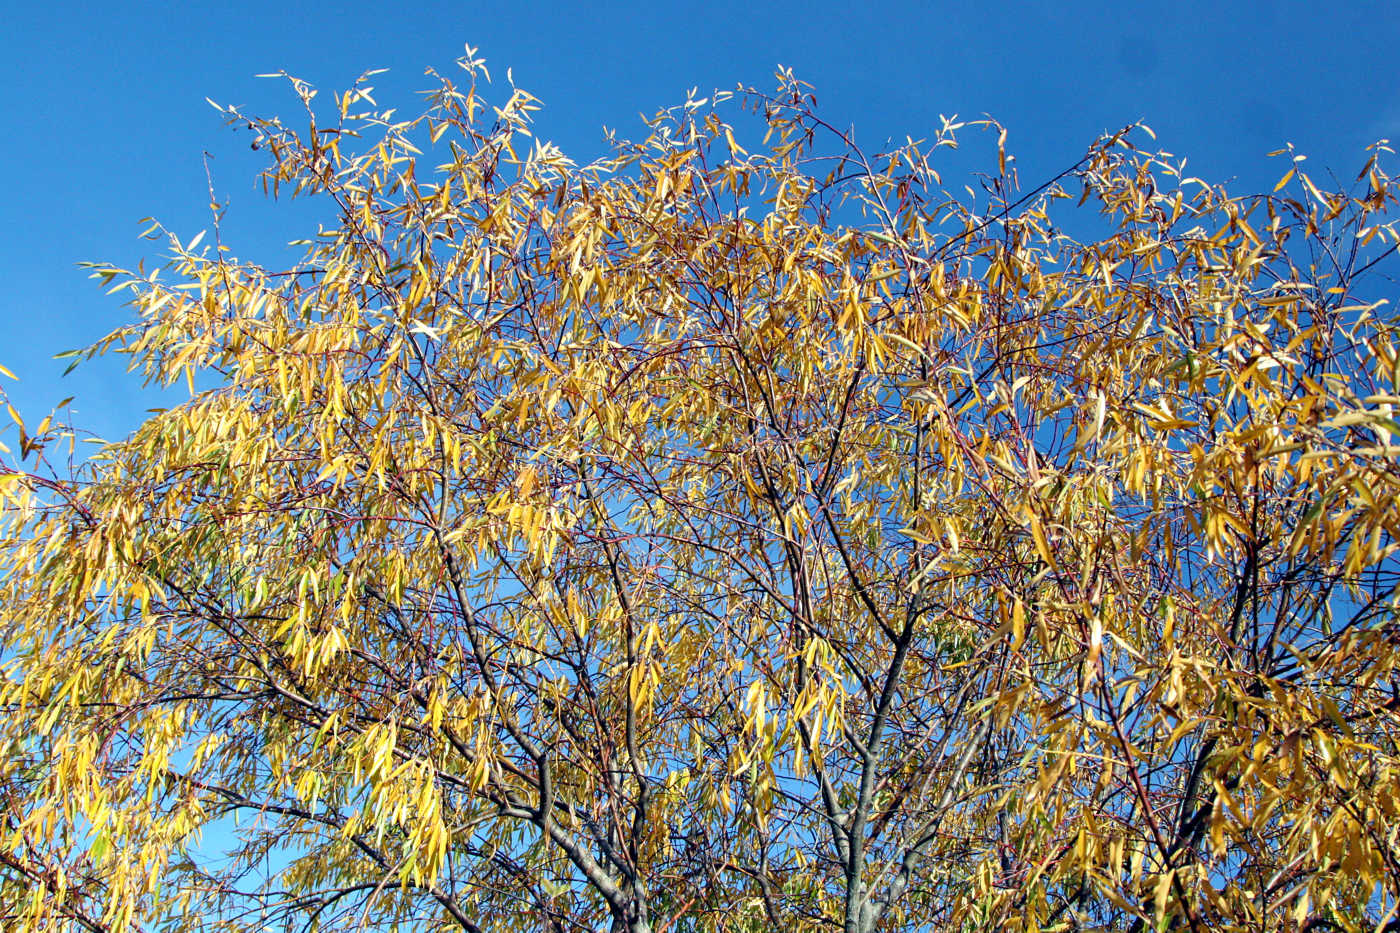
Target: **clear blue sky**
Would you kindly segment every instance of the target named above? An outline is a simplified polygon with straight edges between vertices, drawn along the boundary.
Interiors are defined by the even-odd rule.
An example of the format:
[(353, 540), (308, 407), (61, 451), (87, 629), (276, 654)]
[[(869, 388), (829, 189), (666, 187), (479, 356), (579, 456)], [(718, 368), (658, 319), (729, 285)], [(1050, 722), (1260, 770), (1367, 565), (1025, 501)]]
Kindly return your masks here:
[(0, 361), (24, 380), (6, 386), (28, 420), (64, 396), (76, 395), (77, 422), (111, 438), (130, 428), (145, 408), (163, 403), (110, 363), (86, 365), (64, 380), (54, 353), (91, 342), (124, 319), (119, 300), (105, 297), (74, 265), (84, 259), (132, 265), (143, 256), (159, 258), (158, 244), (138, 240), (138, 218), (154, 216), (185, 238), (210, 225), (202, 153), (212, 153), (217, 194), (231, 203), (224, 236), (238, 255), (254, 259), (303, 234), (294, 214), (268, 207), (253, 186), (260, 155), (225, 127), (204, 98), (268, 113), (295, 111), (285, 85), (253, 77), (282, 68), (328, 91), (341, 89), (367, 68), (392, 69), (377, 80), (379, 103), (413, 110), (427, 65), (448, 72), (466, 42), (478, 48), (500, 84), (506, 70), (547, 104), (536, 128), (582, 160), (599, 154), (603, 124), (635, 134), (638, 114), (682, 101), (686, 89), (768, 84), (774, 65), (786, 64), (814, 86), (830, 120), (855, 126), (859, 140), (877, 148), (887, 137), (928, 136), (941, 113), (991, 114), (1007, 126), (1024, 182), (1034, 183), (1073, 162), (1098, 132), (1143, 118), (1158, 132), (1160, 146), (1190, 158), (1195, 173), (1215, 181), (1237, 177), (1239, 190), (1264, 187), (1282, 173), (1264, 154), (1290, 140), (1311, 156), (1309, 166), (1355, 173), (1362, 146), (1380, 136), (1400, 137), (1400, 2), (941, 2), (649, 3), (415, 2), (401, 7), (380, 2), (121, 3), (6, 0), (1, 29), (0, 176), (9, 179), (0, 227)]

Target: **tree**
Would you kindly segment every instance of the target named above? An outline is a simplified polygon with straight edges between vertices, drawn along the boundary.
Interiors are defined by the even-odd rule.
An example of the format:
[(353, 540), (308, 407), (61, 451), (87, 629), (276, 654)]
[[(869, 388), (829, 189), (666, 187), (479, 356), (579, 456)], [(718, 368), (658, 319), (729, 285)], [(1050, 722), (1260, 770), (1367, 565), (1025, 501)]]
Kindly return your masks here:
[[(491, 107), (471, 54), (460, 84), (441, 78), (424, 115), (405, 122), (379, 109), (362, 79), (325, 114), (304, 82), (305, 128), (226, 110), (270, 155), (267, 189), (318, 199), (335, 217), (281, 273), (172, 236), (166, 276), (99, 265), (93, 273), (131, 298), (135, 319), (84, 353), (122, 352), (149, 383), (189, 381), (190, 397), (73, 467), (75, 430), (53, 415), (30, 431), (11, 408), (19, 442), (3, 467), (4, 808), (0, 908), (7, 930), (467, 930), (1367, 930), (1400, 928), (1400, 800), (1397, 569), (1400, 371), (1396, 319), (1376, 290), (1397, 246), (1386, 146), (1373, 147), (1354, 190), (1322, 190), (1294, 154), (1275, 192), (1239, 197), (1190, 177), (1136, 125), (1097, 141), (1078, 164), (1023, 194), (999, 125), (946, 120), (931, 140), (869, 155), (819, 114), (808, 88), (784, 72), (772, 94), (745, 88), (657, 113), (640, 144), (614, 138), (610, 157), (580, 168), (530, 132), (534, 98), (519, 89)], [(943, 188), (960, 130), (995, 137), (995, 169)]]

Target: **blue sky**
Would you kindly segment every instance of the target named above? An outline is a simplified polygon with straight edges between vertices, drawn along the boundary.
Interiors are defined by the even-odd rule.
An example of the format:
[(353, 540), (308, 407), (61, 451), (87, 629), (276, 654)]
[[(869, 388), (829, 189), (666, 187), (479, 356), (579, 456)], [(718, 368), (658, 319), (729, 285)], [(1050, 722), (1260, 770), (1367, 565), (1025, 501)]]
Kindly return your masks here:
[(1006, 125), (1027, 186), (1069, 165), (1098, 133), (1142, 118), (1157, 131), (1160, 146), (1190, 158), (1193, 172), (1214, 181), (1236, 178), (1238, 190), (1265, 188), (1283, 172), (1264, 155), (1290, 141), (1310, 156), (1309, 166), (1355, 174), (1362, 146), (1384, 135), (1400, 141), (1400, 4), (1380, 2), (923, 3), (743, 2), (612, 4), (417, 2), (402, 8), (379, 2), (119, 3), (10, 2), (1, 27), (0, 176), (10, 179), (0, 226), (0, 362), (22, 378), (5, 386), (27, 419), (36, 419), (63, 396), (76, 395), (77, 423), (110, 438), (130, 429), (148, 406), (170, 403), (125, 375), (119, 362), (86, 364), (64, 380), (53, 354), (91, 342), (125, 319), (120, 300), (106, 297), (76, 266), (79, 261), (160, 259), (160, 244), (139, 240), (140, 218), (152, 215), (186, 238), (210, 225), (203, 153), (209, 152), (217, 196), (230, 204), (223, 236), (239, 256), (255, 259), (304, 234), (304, 215), (265, 203), (253, 180), (262, 160), (205, 102), (206, 97), (265, 113), (293, 114), (296, 105), (283, 84), (253, 77), (282, 68), (328, 91), (341, 89), (370, 67), (391, 69), (376, 80), (379, 103), (413, 111), (428, 65), (447, 72), (467, 42), (478, 48), (500, 85), (506, 69), (546, 104), (536, 128), (581, 161), (601, 153), (601, 126), (636, 134), (639, 114), (682, 101), (688, 87), (768, 86), (775, 65), (788, 65), (815, 87), (824, 113), (874, 149), (887, 139), (930, 135), (940, 114), (993, 115)]

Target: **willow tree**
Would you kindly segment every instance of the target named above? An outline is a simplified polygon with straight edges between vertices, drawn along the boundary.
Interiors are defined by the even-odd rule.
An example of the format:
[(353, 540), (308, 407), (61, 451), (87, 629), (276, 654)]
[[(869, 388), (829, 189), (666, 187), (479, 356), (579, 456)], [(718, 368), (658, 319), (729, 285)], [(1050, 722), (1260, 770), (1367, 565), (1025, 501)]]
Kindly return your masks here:
[[(1293, 153), (1274, 192), (1240, 197), (1190, 177), (1137, 126), (1103, 139), (1047, 185), (1018, 190), (999, 126), (946, 121), (929, 140), (872, 155), (820, 116), (805, 86), (783, 73), (773, 93), (744, 89), (657, 113), (646, 137), (581, 167), (532, 134), (530, 94), (487, 104), (483, 65), (469, 56), (413, 121), (380, 111), (362, 82), (325, 107), (295, 80), (307, 117), (295, 126), (227, 110), (270, 156), (268, 191), (314, 198), (334, 222), (310, 235), (301, 262), (277, 272), (173, 236), (164, 275), (93, 270), (132, 302), (133, 320), (86, 352), (121, 352), (149, 383), (189, 383), (189, 397), (71, 468), (74, 429), (55, 418), (11, 429), (3, 490), (1, 920), (7, 930), (939, 930), (1376, 930), (1400, 924), (1400, 800), (1397, 575), (1400, 337), (1384, 296), (1397, 238), (1381, 143), (1350, 190), (1322, 190)], [(942, 181), (960, 130), (986, 142), (980, 190)]]

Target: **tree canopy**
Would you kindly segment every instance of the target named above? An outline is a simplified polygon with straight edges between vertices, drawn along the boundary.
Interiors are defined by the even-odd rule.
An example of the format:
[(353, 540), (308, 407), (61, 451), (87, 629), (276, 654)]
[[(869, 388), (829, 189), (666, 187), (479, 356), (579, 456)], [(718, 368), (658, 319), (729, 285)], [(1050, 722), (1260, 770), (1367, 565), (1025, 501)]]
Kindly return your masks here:
[(326, 105), (305, 82), (288, 79), (307, 109), (296, 124), (226, 109), (268, 155), (267, 191), (313, 199), (334, 222), (305, 234), (303, 259), (281, 270), (238, 259), (228, 243), (169, 240), (163, 270), (92, 269), (132, 303), (132, 321), (79, 355), (120, 352), (149, 384), (188, 382), (189, 398), (83, 458), (64, 416), (13, 421), (0, 474), (1, 704), (0, 924), (17, 931), (337, 930), (750, 931), (1380, 930), (1400, 928), (1399, 618), (1400, 322), (1386, 299), (1398, 236), (1386, 145), (1371, 147), (1355, 183), (1322, 182), (1288, 149), (1273, 192), (1238, 195), (1192, 176), (1138, 124), (1102, 138), (1054, 179), (1021, 185), (1000, 125), (947, 119), (927, 138), (873, 153), (821, 114), (809, 88), (783, 71), (774, 90), (721, 92), (657, 113), (640, 143), (615, 136), (606, 159), (579, 166), (532, 130), (536, 99), (513, 86), (492, 100), (483, 65), (469, 55), (412, 120), (381, 109), (364, 80)]

